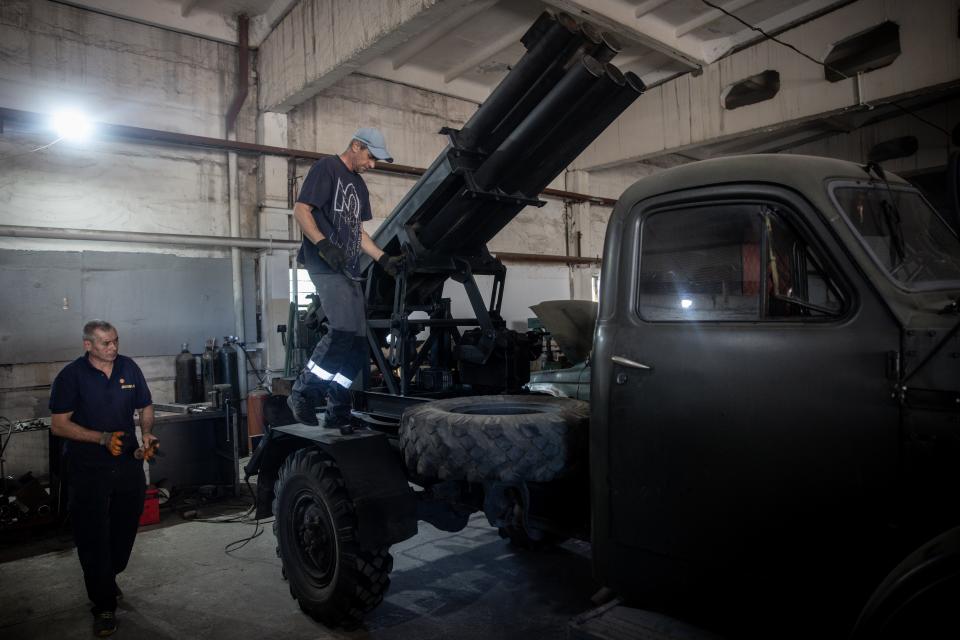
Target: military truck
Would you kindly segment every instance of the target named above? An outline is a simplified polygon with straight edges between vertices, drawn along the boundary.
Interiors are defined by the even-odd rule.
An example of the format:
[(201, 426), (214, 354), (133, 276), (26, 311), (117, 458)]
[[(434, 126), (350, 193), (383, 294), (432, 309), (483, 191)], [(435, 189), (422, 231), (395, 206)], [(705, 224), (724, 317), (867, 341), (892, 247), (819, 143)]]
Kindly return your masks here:
[[(672, 169), (640, 181), (621, 196), (609, 223), (593, 352), (589, 427), (583, 402), (537, 395), (482, 396), (429, 401), (405, 410), (395, 440), (390, 436), (315, 439), (301, 427), (283, 427), (273, 464), (280, 469), (273, 508), (286, 575), (303, 608), (326, 621), (356, 619), (382, 596), (389, 569), (388, 544), (413, 534), (417, 518), (454, 531), (479, 509), (521, 544), (544, 544), (571, 536), (591, 540), (596, 578), (628, 601), (740, 636), (756, 635), (842, 637), (856, 627), (861, 637), (916, 637), (918, 622), (945, 624), (960, 583), (960, 338), (960, 240), (908, 182), (876, 168), (820, 158), (779, 155), (722, 158)], [(538, 437), (552, 446), (511, 459), (509, 451)], [(393, 493), (369, 489), (371, 468), (393, 483)]]
[[(371, 368), (355, 393), (356, 418), (368, 427), (348, 436), (267, 416), (272, 427), (247, 469), (258, 474), (258, 517), (274, 516), (278, 550), (291, 592), (305, 612), (328, 625), (353, 626), (381, 602), (389, 584), (390, 546), (415, 535), (419, 520), (457, 532), (479, 511), (514, 544), (536, 548), (573, 538), (591, 541), (595, 576), (627, 604), (660, 611), (736, 637), (840, 637), (854, 629), (863, 637), (894, 636), (921, 621), (943, 625), (958, 584), (960, 461), (959, 239), (913, 187), (878, 167), (800, 156), (747, 156), (696, 163), (645, 178), (624, 193), (611, 215), (605, 243), (600, 301), (590, 361), (590, 402), (524, 392), (535, 340), (507, 328), (499, 312), (507, 270), (485, 247), (596, 135), (640, 94), (643, 84), (593, 56), (609, 59), (617, 44), (564, 16), (545, 14), (523, 39), (529, 51), (462, 130), (446, 130), (451, 143), (373, 237), (391, 253), (406, 253), (412, 268), (395, 282), (374, 265), (365, 267)], [(462, 282), (477, 317), (453, 319), (443, 286)], [(473, 275), (493, 275), (491, 298), (485, 303)]]

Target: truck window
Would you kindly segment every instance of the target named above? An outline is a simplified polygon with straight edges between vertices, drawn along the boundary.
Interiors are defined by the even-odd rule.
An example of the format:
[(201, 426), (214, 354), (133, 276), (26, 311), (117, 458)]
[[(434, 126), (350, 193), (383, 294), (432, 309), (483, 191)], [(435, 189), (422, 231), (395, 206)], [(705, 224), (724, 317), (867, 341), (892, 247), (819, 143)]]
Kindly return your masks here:
[(642, 318), (653, 321), (695, 320), (757, 320), (760, 310), (760, 297), (759, 293), (761, 220), (758, 205), (722, 204), (654, 213), (645, 219), (641, 231), (639, 311)]
[(896, 284), (909, 290), (922, 290), (955, 288), (960, 281), (960, 241), (945, 222), (916, 190), (896, 185), (845, 185), (841, 183), (832, 189), (832, 195), (844, 217), (872, 258)]
[(774, 210), (763, 212), (767, 252), (766, 271), (767, 282), (764, 318), (820, 318), (840, 315), (843, 309), (843, 297), (834, 279), (830, 278), (813, 252), (800, 236), (778, 217)]
[(642, 318), (649, 321), (716, 321), (811, 320), (840, 316), (844, 307), (844, 298), (834, 278), (830, 277), (812, 249), (782, 218), (782, 214), (770, 207), (756, 204), (735, 203), (706, 206), (653, 213), (644, 220), (641, 231), (641, 241), (638, 310)]

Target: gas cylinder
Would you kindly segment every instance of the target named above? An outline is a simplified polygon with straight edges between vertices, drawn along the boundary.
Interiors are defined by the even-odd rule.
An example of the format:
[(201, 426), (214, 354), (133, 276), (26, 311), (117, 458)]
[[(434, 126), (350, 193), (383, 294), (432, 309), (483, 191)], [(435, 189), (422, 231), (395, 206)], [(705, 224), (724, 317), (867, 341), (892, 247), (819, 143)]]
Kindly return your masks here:
[(223, 382), (223, 377), (222, 365), (220, 357), (220, 348), (217, 343), (216, 338), (213, 341), (213, 350), (212, 348), (214, 367), (214, 380), (215, 384), (219, 384)]
[(189, 404), (194, 401), (194, 385), (196, 377), (196, 362), (194, 356), (189, 350), (188, 343), (183, 343), (181, 352), (175, 359), (175, 403)]
[(258, 441), (264, 430), (264, 407), (266, 400), (270, 394), (263, 386), (259, 385), (247, 394), (246, 405), (247, 403), (247, 428), (249, 440), (250, 451), (254, 450)]
[(218, 360), (219, 364), (218, 371), (222, 372), (223, 377), (217, 382), (230, 385), (234, 402), (239, 403), (240, 397), (238, 358), (238, 353), (237, 349), (231, 342), (232, 338), (229, 336), (225, 336), (219, 352)]
[(215, 374), (216, 356), (214, 352), (214, 346), (215, 340), (208, 338), (205, 350), (201, 357), (202, 389), (202, 399), (207, 401), (210, 392), (214, 390), (214, 386), (216, 382)]

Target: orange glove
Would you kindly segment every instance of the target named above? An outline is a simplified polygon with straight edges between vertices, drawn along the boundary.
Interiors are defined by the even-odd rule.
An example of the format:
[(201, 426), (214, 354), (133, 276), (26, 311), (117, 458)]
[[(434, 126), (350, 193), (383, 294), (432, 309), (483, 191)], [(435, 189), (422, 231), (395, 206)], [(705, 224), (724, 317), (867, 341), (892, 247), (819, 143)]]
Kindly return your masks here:
[(138, 460), (144, 460), (148, 462), (152, 462), (154, 457), (159, 454), (159, 441), (156, 437), (150, 436), (144, 446), (139, 448), (134, 451), (134, 457)]
[(123, 448), (123, 444), (122, 440), (124, 435), (124, 431), (117, 431), (113, 432), (103, 432), (100, 438), (100, 444), (106, 447), (109, 452), (114, 456), (119, 456), (121, 453)]
[(146, 445), (143, 451), (143, 459), (150, 463), (157, 454), (159, 449), (159, 440), (153, 439), (150, 443)]

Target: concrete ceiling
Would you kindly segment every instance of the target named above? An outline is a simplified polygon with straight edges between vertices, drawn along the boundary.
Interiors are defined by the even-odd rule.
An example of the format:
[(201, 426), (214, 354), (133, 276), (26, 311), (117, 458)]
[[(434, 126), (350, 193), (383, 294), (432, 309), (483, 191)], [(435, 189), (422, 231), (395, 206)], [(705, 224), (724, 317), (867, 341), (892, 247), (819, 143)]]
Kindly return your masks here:
[[(459, 11), (439, 21), (393, 49), (364, 65), (358, 72), (477, 102), (482, 101), (524, 52), (519, 39), (541, 11), (548, 8), (563, 11), (615, 34), (625, 47), (614, 62), (624, 71), (634, 71), (648, 86), (710, 64), (731, 51), (763, 37), (700, 0), (475, 0)], [(227, 42), (235, 41), (236, 14), (245, 13), (251, 17), (251, 44), (256, 47), (298, 0), (289, 0), (69, 0), (70, 4)], [(800, 23), (852, 0), (710, 0), (747, 21), (772, 33)]]
[[(691, 131), (688, 138), (645, 153), (633, 148), (584, 160), (582, 168), (599, 168), (662, 156), (685, 161), (734, 153), (783, 150), (898, 115), (896, 108), (880, 108), (866, 115), (844, 113), (874, 107), (864, 104), (848, 107), (849, 99), (838, 102), (842, 108), (817, 103), (798, 108), (803, 99), (796, 91), (829, 95), (845, 88), (809, 76), (809, 62), (763, 41), (764, 35), (709, 5), (714, 4), (773, 35), (804, 24), (790, 33), (819, 59), (834, 41), (871, 26), (881, 7), (871, 0), (718, 0), (634, 0), (382, 0), (396, 13), (430, 15), (413, 28), (395, 27), (366, 52), (348, 51), (344, 58), (299, 87), (293, 96), (281, 95), (276, 100), (293, 101), (276, 110), (285, 111), (351, 71), (480, 103), (524, 53), (520, 38), (544, 9), (564, 11), (616, 36), (624, 47), (613, 62), (624, 71), (634, 71), (650, 88), (662, 83), (663, 96), (652, 90), (643, 102), (656, 112), (677, 108), (677, 95), (687, 95), (705, 79), (714, 79), (692, 93), (705, 92), (703, 99), (687, 105), (701, 115), (703, 131)], [(346, 0), (64, 0), (70, 4), (224, 42), (236, 42), (236, 15), (246, 13), (251, 19), (251, 46), (259, 46), (282, 20), (289, 24), (298, 3), (338, 3)], [(779, 97), (752, 111), (749, 126), (733, 127), (740, 113), (705, 115), (721, 109), (714, 90), (730, 77), (748, 76), (757, 64), (779, 64), (790, 79)], [(879, 73), (880, 86), (867, 90), (870, 97), (893, 97), (900, 91), (937, 102), (955, 97), (956, 83), (915, 78), (917, 87), (904, 88), (902, 78), (888, 88)], [(922, 59), (933, 22), (909, 26), (914, 20), (902, 13), (903, 5), (884, 4), (886, 17), (905, 24), (905, 51)], [(768, 111), (784, 125), (763, 124), (756, 116)], [(713, 78), (723, 65), (713, 64), (727, 56), (724, 79)], [(636, 120), (650, 115), (635, 104)], [(287, 60), (281, 59), (276, 73), (287, 71)], [(950, 48), (950, 34), (943, 35), (945, 51)], [(357, 12), (377, 3), (355, 4)], [(330, 14), (345, 16), (342, 5)], [(625, 132), (634, 131), (625, 116)], [(303, 28), (298, 17), (295, 28)], [(611, 132), (613, 137), (629, 134)]]

